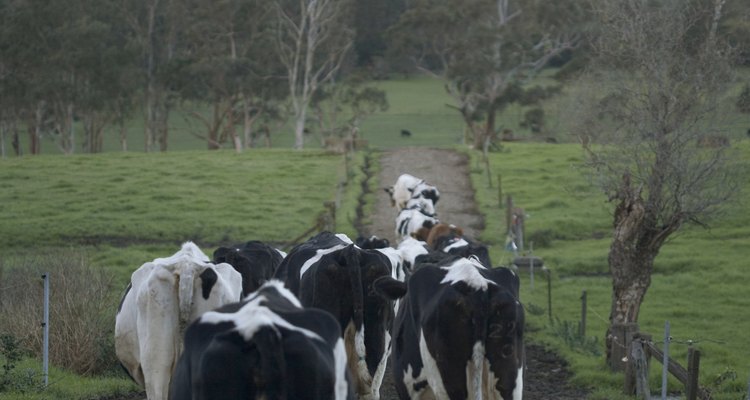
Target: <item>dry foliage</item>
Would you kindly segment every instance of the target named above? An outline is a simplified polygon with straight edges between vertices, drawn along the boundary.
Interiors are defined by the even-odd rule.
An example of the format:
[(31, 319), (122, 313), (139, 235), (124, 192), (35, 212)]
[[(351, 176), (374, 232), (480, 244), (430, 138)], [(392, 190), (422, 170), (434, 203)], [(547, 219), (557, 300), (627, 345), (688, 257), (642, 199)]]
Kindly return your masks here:
[(44, 301), (43, 274), (48, 273), (50, 278), (49, 325), (49, 355), (51, 364), (81, 374), (93, 374), (114, 367), (115, 359), (112, 342), (115, 310), (120, 291), (112, 289), (112, 277), (101, 269), (90, 266), (83, 255), (71, 250), (62, 250), (53, 254), (38, 255), (9, 260), (0, 260), (0, 332), (10, 334), (21, 340), (22, 346), (32, 354), (41, 358), (43, 339), (43, 305)]

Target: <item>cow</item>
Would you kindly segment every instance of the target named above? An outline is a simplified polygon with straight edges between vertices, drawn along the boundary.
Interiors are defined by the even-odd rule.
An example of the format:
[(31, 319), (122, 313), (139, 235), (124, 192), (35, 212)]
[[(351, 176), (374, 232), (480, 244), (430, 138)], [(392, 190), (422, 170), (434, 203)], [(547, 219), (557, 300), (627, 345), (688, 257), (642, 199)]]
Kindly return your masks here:
[(240, 300), (242, 285), (242, 277), (231, 265), (224, 263), (214, 265), (196, 244), (187, 241), (176, 254), (166, 258), (158, 258), (144, 264), (132, 273), (130, 282), (120, 303), (115, 322), (115, 352), (122, 366), (135, 382), (145, 388), (148, 400), (166, 400), (173, 368), (182, 350), (182, 336), (188, 324), (202, 314), (217, 307)]
[(427, 184), (424, 180), (408, 174), (403, 174), (398, 177), (396, 182), (393, 186), (383, 189), (389, 194), (391, 201), (391, 205), (400, 209), (405, 208), (409, 199), (422, 197), (431, 200), (434, 206), (438, 201), (440, 195), (438, 189), (434, 186)]
[(205, 313), (189, 326), (185, 333), (185, 350), (177, 363), (170, 391), (172, 400), (274, 399), (332, 399), (339, 400), (354, 399), (346, 363), (347, 357), (340, 326), (330, 313), (315, 308), (304, 308), (296, 297), (277, 280), (271, 280), (266, 282), (256, 291), (242, 301)]
[(415, 198), (410, 198), (406, 203), (404, 208), (409, 209), (419, 209), (422, 213), (434, 217), (438, 216), (434, 204), (432, 200), (424, 197), (420, 196)]
[(388, 239), (384, 238), (380, 238), (377, 236), (373, 235), (366, 238), (362, 236), (358, 237), (355, 241), (357, 246), (363, 249), (374, 249), (385, 248), (390, 247), (390, 243)]
[(215, 250), (213, 254), (213, 263), (227, 263), (233, 266), (242, 276), (242, 297), (246, 296), (259, 288), (262, 284), (273, 276), (278, 266), (287, 254), (267, 244), (260, 241), (249, 241), (243, 244), (239, 244), (229, 247), (220, 247)]
[(402, 209), (396, 217), (396, 230), (395, 228), (396, 237), (402, 240), (407, 237), (412, 237), (423, 241), (427, 239), (426, 234), (433, 226), (438, 224), (439, 221), (436, 217), (426, 214), (417, 208), (410, 208), (406, 209)]
[(418, 240), (412, 237), (406, 237), (398, 245), (398, 249), (401, 254), (404, 269), (406, 270), (408, 276), (416, 262), (417, 257), (428, 253), (428, 250), (426, 242)]
[(359, 248), (345, 235), (322, 232), (306, 241), (294, 247), (280, 265), (275, 277), (285, 282), (285, 286), (300, 299), (301, 304), (307, 307), (316, 307), (330, 312), (340, 324), (346, 347), (350, 368), (358, 397), (366, 399), (378, 399), (380, 386), (385, 373), (386, 362), (390, 349), (390, 335), (389, 330), (394, 313), (394, 301), (404, 295), (405, 285), (400, 279), (405, 279), (399, 265), (394, 265), (398, 258), (396, 248), (369, 250)]
[(486, 268), (492, 268), (492, 266), (488, 248), (482, 244), (475, 241), (464, 235), (463, 229), (454, 225), (441, 223), (432, 227), (428, 235), (426, 240), (428, 247), (432, 250), (440, 251), (448, 254), (466, 257), (475, 256)]
[(505, 268), (487, 269), (474, 258), (450, 257), (435, 264), (419, 265), (408, 280), (406, 296), (402, 299), (393, 327), (393, 347), (391, 362), (396, 390), (401, 399), (435, 398), (440, 399), (492, 399), (521, 400), (523, 385), (524, 349), (523, 341), (524, 311), (518, 299), (519, 278), (512, 270)]

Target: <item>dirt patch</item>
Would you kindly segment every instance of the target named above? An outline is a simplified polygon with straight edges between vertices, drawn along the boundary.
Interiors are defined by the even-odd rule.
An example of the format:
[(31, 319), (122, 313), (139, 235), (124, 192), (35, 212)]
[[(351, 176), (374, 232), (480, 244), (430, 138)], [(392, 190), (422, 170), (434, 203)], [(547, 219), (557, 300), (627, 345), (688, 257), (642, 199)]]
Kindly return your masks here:
[[(395, 220), (398, 210), (391, 206), (388, 195), (381, 189), (395, 183), (399, 175), (406, 173), (416, 176), (437, 187), (441, 195), (436, 207), (441, 222), (451, 223), (464, 228), (465, 233), (470, 237), (477, 238), (484, 228), (483, 218), (478, 212), (469, 176), (469, 161), (467, 155), (451, 150), (418, 147), (420, 148), (400, 148), (383, 152), (380, 156), (381, 171), (378, 175), (379, 189), (380, 193), (376, 193), (376, 202), (369, 225), (362, 226), (361, 235), (375, 235), (386, 238), (396, 247)], [(528, 400), (555, 399), (560, 400), (574, 400), (586, 399), (587, 391), (569, 386), (570, 374), (567, 361), (540, 346), (527, 343), (526, 350), (527, 365), (524, 374), (524, 388), (523, 399)], [(398, 400), (391, 372), (389, 367), (381, 387), (381, 400)]]

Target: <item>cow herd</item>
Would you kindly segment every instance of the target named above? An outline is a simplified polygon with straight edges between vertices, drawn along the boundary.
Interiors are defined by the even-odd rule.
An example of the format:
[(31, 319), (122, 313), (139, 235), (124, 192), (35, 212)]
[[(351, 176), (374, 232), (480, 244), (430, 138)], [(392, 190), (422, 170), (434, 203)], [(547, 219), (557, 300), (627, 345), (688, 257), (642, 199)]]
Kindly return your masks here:
[(116, 315), (115, 351), (126, 372), (146, 391), (148, 399), (379, 399), (381, 387), (388, 372), (400, 399), (521, 399), (524, 362), (523, 309), (518, 299), (519, 281), (514, 271), (501, 267), (493, 268), (486, 247), (465, 236), (461, 228), (438, 221), (435, 206), (440, 196), (437, 188), (405, 173), (387, 191), (399, 212), (396, 220), (397, 246), (393, 248), (387, 240), (374, 237), (352, 240), (344, 234), (322, 232), (291, 249), (288, 254), (257, 240), (216, 249), (211, 260), (193, 243), (187, 241), (175, 255), (147, 262), (133, 273)]

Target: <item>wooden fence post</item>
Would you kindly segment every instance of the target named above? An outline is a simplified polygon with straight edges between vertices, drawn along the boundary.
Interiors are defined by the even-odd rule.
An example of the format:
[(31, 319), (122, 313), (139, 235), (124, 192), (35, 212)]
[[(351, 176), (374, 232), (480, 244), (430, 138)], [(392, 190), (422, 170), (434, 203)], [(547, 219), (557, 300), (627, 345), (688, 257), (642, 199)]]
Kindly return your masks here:
[(699, 385), (698, 385), (700, 357), (700, 351), (690, 346), (688, 349), (688, 367), (687, 365), (688, 379), (686, 385), (686, 400), (696, 400), (698, 396)]
[(633, 339), (633, 335), (638, 332), (638, 323), (626, 323), (624, 324), (613, 324), (611, 328), (610, 334), (612, 337), (610, 345), (610, 369), (614, 372), (621, 372), (625, 370), (626, 366), (626, 362), (630, 348), (630, 344)]
[(587, 293), (584, 289), (581, 296), (581, 319), (579, 322), (579, 334), (581, 337), (585, 337), (586, 331), (587, 305)]
[(650, 398), (650, 390), (648, 384), (648, 375), (649, 367), (647, 354), (643, 346), (643, 342), (641, 338), (634, 338), (631, 344), (630, 358), (626, 368), (625, 394), (630, 395), (635, 393), (637, 398), (647, 400)]
[(497, 174), (498, 188), (498, 200), (499, 208), (503, 209), (503, 204), (502, 185), (502, 177), (500, 173)]

